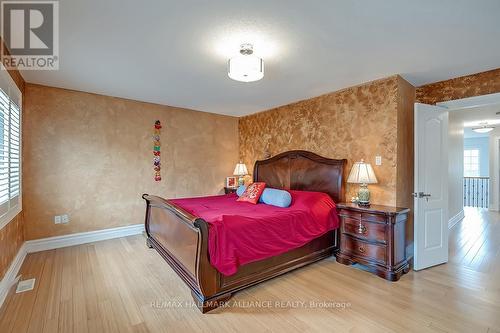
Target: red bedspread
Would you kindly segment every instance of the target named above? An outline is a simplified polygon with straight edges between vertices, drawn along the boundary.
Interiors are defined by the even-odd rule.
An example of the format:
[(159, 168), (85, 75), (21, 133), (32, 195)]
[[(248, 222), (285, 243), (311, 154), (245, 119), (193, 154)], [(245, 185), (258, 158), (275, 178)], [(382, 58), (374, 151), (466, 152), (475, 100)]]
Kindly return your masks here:
[(302, 246), (329, 231), (338, 228), (339, 222), (335, 204), (327, 194), (317, 192), (295, 191), (289, 191), (292, 196), (292, 203), (290, 207), (282, 208), (260, 203), (256, 205), (244, 202), (237, 202), (236, 194), (195, 198), (176, 199), (170, 200), (192, 214), (202, 218), (209, 223), (209, 250), (210, 262), (218, 271), (227, 276), (236, 273), (239, 266), (248, 263), (277, 255)]

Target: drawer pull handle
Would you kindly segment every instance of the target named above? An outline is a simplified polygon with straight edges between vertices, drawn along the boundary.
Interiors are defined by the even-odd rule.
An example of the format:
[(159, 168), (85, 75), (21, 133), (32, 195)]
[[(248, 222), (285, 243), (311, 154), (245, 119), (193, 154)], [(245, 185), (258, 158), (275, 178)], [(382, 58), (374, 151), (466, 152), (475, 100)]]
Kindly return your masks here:
[(367, 230), (367, 229), (364, 225), (360, 224), (359, 225), (357, 231), (357, 233), (361, 234), (365, 234)]
[(358, 249), (360, 253), (364, 253), (365, 251), (365, 250), (361, 245)]

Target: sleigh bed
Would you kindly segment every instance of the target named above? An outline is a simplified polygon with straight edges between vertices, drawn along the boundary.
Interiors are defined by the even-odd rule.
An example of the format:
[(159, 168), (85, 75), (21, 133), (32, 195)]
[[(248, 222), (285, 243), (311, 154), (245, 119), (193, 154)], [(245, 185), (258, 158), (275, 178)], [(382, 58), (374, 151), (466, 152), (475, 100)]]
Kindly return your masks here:
[[(229, 299), (233, 293), (258, 283), (327, 257), (338, 251), (338, 236), (337, 229), (329, 231), (302, 246), (275, 256), (241, 265), (235, 274), (227, 276), (221, 273), (211, 265), (209, 258), (209, 224), (203, 219), (190, 213), (172, 201), (144, 193), (143, 197), (147, 204), (145, 222), (148, 246), (156, 249), (188, 286), (197, 305), (203, 313), (210, 311)], [(345, 186), (344, 172), (346, 160), (328, 159), (306, 151), (288, 151), (266, 160), (256, 161), (252, 180), (266, 183), (268, 187), (292, 190), (322, 192), (328, 194), (335, 203), (343, 201)]]

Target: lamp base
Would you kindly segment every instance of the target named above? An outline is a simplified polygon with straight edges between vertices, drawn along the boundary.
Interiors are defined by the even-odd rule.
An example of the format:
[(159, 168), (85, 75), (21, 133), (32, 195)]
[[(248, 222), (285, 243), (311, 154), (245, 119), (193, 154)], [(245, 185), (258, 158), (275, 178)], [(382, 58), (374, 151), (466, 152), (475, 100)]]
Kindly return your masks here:
[(238, 186), (244, 185), (244, 177), (238, 177)]
[(370, 204), (370, 192), (369, 192), (367, 184), (361, 184), (358, 193), (358, 204), (361, 206), (369, 206)]

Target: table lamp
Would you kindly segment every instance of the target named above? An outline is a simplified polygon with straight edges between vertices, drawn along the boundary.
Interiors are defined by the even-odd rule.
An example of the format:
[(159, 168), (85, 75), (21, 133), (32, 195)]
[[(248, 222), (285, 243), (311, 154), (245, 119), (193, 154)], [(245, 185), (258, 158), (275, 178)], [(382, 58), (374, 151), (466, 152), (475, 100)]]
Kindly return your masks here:
[(364, 206), (370, 205), (370, 193), (368, 189), (368, 184), (373, 184), (377, 183), (377, 179), (375, 175), (374, 171), (371, 165), (362, 160), (359, 162), (355, 162), (350, 172), (349, 176), (347, 180), (348, 183), (361, 184), (358, 193), (358, 204)]
[(238, 185), (244, 185), (244, 176), (248, 175), (248, 172), (245, 164), (241, 161), (238, 163), (237, 163), (233, 173), (234, 176), (238, 176)]

